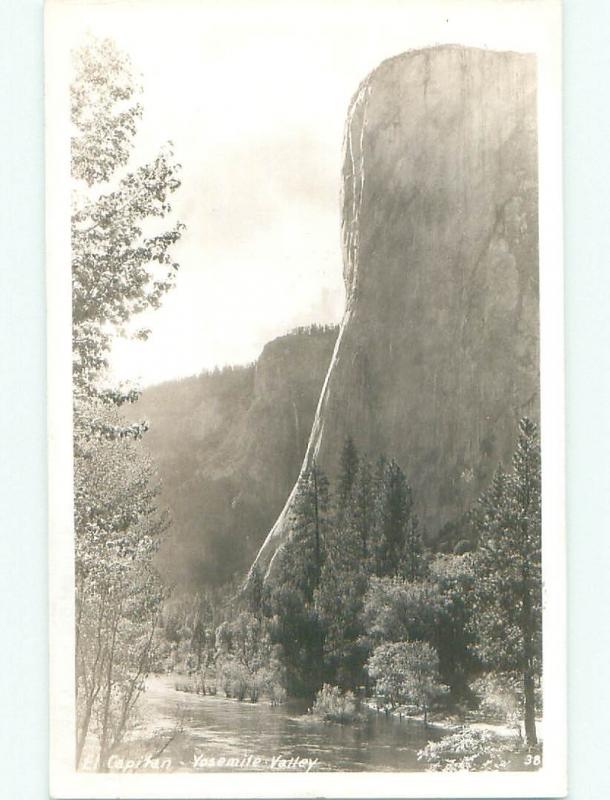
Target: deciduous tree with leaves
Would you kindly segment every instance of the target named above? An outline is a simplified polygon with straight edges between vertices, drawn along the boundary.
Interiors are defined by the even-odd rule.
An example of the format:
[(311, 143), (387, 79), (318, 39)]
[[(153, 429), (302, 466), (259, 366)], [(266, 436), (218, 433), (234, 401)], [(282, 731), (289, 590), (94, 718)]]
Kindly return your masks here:
[[(167, 527), (167, 517), (157, 508), (154, 469), (136, 442), (146, 428), (145, 424), (128, 424), (121, 416), (117, 406), (137, 399), (137, 391), (110, 384), (106, 372), (113, 336), (125, 332), (136, 314), (157, 306), (172, 285), (177, 266), (171, 258), (171, 249), (182, 233), (181, 223), (159, 227), (158, 223), (171, 212), (170, 195), (179, 187), (178, 168), (168, 146), (147, 164), (131, 166), (137, 124), (142, 115), (139, 86), (128, 57), (109, 40), (91, 40), (74, 54), (74, 73), (71, 92), (73, 206), (71, 220), (73, 347), (73, 396), (75, 500), (77, 768), (88, 742), (97, 741), (97, 753), (87, 757), (95, 768), (106, 771), (111, 754), (126, 734), (154, 656), (154, 641), (164, 590), (152, 563), (161, 536)], [(135, 334), (145, 338), (145, 330)]]
[(392, 708), (405, 704), (415, 704), (423, 713), (426, 724), (431, 701), (443, 691), (438, 674), (438, 657), (435, 650), (426, 642), (405, 642), (380, 645), (375, 649), (367, 664), (368, 673), (376, 680), (376, 690)]
[[(74, 132), (71, 142), (71, 169), (74, 189), (71, 223), (73, 339), (75, 403), (85, 394), (113, 403), (136, 399), (132, 393), (122, 393), (114, 387), (103, 389), (101, 385), (112, 339), (137, 314), (150, 308), (157, 308), (166, 292), (172, 287), (178, 266), (172, 259), (171, 248), (179, 239), (184, 226), (178, 222), (158, 230), (153, 223), (167, 217), (171, 211), (170, 197), (179, 186), (179, 165), (174, 161), (170, 145), (165, 146), (151, 162), (130, 168), (138, 122), (144, 112), (139, 99), (140, 90), (129, 58), (109, 40), (93, 40), (74, 54), (74, 79), (71, 85), (71, 119)], [(147, 331), (140, 329), (135, 335), (145, 339)]]

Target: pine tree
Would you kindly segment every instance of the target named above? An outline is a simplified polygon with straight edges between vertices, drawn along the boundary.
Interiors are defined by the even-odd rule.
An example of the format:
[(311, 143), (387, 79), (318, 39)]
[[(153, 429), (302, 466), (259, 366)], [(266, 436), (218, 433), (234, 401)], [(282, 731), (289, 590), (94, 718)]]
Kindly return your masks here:
[(520, 421), (518, 441), (513, 458), (513, 468), (509, 474), (498, 469), (491, 488), (480, 500), (483, 512), (480, 525), (478, 550), (473, 556), (476, 579), (474, 591), (475, 600), (474, 619), (478, 641), (478, 651), (485, 663), (501, 672), (518, 673), (522, 679), (525, 735), (529, 746), (537, 743), (535, 720), (535, 685), (541, 674), (541, 644), (542, 622), (540, 454), (537, 426), (525, 417)]
[(294, 506), (290, 521), (291, 529), (289, 550), (300, 565), (303, 592), (308, 602), (312, 601), (314, 592), (319, 584), (329, 523), (330, 500), (328, 479), (314, 460), (299, 480)]
[(328, 479), (314, 461), (299, 479), (293, 510), (290, 519), (290, 536), (279, 556), (278, 567), (270, 594), (270, 607), (273, 620), (271, 631), (274, 642), (282, 645), (283, 657), (290, 693), (312, 698), (322, 684), (323, 674), (324, 627), (314, 601), (326, 558), (330, 534), (330, 500)]
[(381, 576), (397, 574), (403, 553), (412, 507), (412, 501), (411, 490), (407, 483), (404, 473), (396, 461), (392, 460), (386, 466), (384, 471), (378, 508), (378, 534), (376, 560), (376, 573)]
[(388, 461), (385, 454), (381, 454), (378, 458), (375, 464), (375, 468), (373, 478), (373, 484), (376, 503), (380, 503), (382, 498), (385, 479), (386, 469), (388, 465)]
[(368, 577), (368, 562), (363, 558), (361, 541), (354, 517), (354, 499), (353, 492), (342, 513), (337, 512), (327, 534), (324, 564), (315, 600), (319, 616), (325, 627), (325, 637), (324, 652), (326, 672), (325, 678), (347, 689), (351, 689), (360, 684), (363, 678), (364, 653), (359, 641), (362, 631), (360, 615)]
[(481, 667), (474, 651), (474, 638), (471, 624), (474, 575), (472, 559), (468, 556), (438, 554), (430, 563), (425, 581), (430, 587), (436, 603), (436, 617), (434, 629), (434, 637), (430, 642), (436, 647), (439, 657), (439, 671), (443, 681), (449, 686), (452, 698), (456, 702), (470, 701), (471, 697), (469, 682), (480, 671)]
[(264, 577), (258, 564), (254, 564), (251, 570), (248, 581), (245, 588), (245, 593), (244, 600), (248, 611), (260, 619), (263, 613), (263, 603), (265, 590), (264, 585)]
[(281, 565), (286, 579), (302, 592), (307, 602), (311, 602), (319, 582), (329, 538), (330, 522), (330, 506), (329, 485), (326, 477), (315, 462), (299, 478), (295, 499), (289, 519), (289, 537), (279, 555)]
[(375, 500), (373, 478), (370, 463), (366, 458), (360, 459), (360, 461), (353, 492), (353, 504), (352, 509), (353, 523), (358, 533), (361, 549), (362, 558), (368, 560), (371, 550), (371, 542), (374, 532), (375, 510)]
[(417, 515), (411, 514), (409, 519), (405, 527), (405, 536), (402, 560), (401, 565), (401, 572), (409, 581), (414, 581), (424, 576), (426, 564), (426, 558), (422, 532)]
[(380, 454), (375, 463), (371, 478), (371, 488), (373, 505), (372, 510), (372, 523), (368, 546), (369, 556), (372, 562), (373, 571), (377, 574), (378, 556), (378, 550), (382, 535), (382, 525), (384, 501), (385, 489), (385, 477), (388, 461), (385, 454)]
[(359, 456), (353, 439), (350, 434), (346, 438), (341, 455), (337, 497), (337, 510), (339, 518), (343, 517), (346, 510), (351, 505), (352, 495), (355, 485), (359, 463)]

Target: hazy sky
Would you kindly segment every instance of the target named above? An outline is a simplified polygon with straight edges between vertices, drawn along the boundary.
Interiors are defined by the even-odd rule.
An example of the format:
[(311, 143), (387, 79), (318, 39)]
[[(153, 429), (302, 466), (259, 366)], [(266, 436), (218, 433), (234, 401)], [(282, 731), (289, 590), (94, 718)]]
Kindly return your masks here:
[(119, 341), (114, 349), (112, 365), (115, 376), (145, 385), (228, 363), (243, 363), (256, 358), (265, 342), (299, 324), (339, 321), (344, 305), (339, 208), (342, 139), (347, 106), (361, 79), (384, 59), (410, 48), (442, 42), (462, 42), (501, 48), (528, 49), (527, 35), (520, 22), (517, 2), (469, 4), (455, 17), (459, 2), (442, 7), (428, 2), (370, 2), (369, 9), (354, 0), (322, 5), (289, 3), (168, 3), (147, 2), (83, 4), (67, 2), (52, 35), (61, 33), (67, 48), (82, 41), (87, 31), (114, 38), (130, 55), (136, 69), (142, 73), (144, 115), (138, 136), (138, 160), (149, 159), (163, 142), (171, 139), (182, 168), (182, 186), (174, 197), (175, 216), (188, 227), (174, 253), (181, 266), (175, 289), (166, 298), (162, 308), (141, 319), (153, 332), (147, 342)]

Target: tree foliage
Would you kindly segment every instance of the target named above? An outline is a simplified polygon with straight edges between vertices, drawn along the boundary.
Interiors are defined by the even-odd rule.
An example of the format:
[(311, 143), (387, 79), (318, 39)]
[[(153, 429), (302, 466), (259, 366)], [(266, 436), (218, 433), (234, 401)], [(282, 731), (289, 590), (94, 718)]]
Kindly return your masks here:
[(270, 593), (270, 613), (272, 617), (272, 634), (275, 642), (281, 645), (285, 664), (289, 691), (294, 694), (312, 697), (322, 683), (323, 671), (324, 630), (314, 598), (318, 589), (327, 552), (330, 522), (330, 498), (327, 478), (315, 463), (299, 479), (294, 507), (290, 519), (291, 531), (289, 541), (279, 556), (278, 575)]
[[(381, 455), (374, 470), (349, 436), (341, 455), (334, 499), (324, 479), (324, 526), (319, 562), (315, 554), (315, 517), (310, 475), (298, 491), (291, 524), (292, 531), (281, 557), (282, 567), (271, 581), (274, 620), (281, 631), (282, 652), (289, 674), (296, 664), (301, 674), (309, 669), (308, 692), (326, 682), (345, 690), (370, 685), (371, 672), (364, 669), (373, 652), (385, 645), (420, 644), (434, 649), (438, 679), (449, 688), (447, 700), (460, 708), (477, 704), (477, 694), (470, 686), (488, 669), (500, 676), (519, 669), (527, 690), (539, 679), (541, 612), (539, 457), (533, 424), (522, 421), (511, 474), (500, 471), (477, 509), (464, 517), (469, 542), (477, 543), (474, 552), (435, 555), (426, 544), (414, 510), (415, 504), (405, 474), (398, 463)], [(530, 679), (523, 676), (524, 664), (529, 664)]]
[(359, 465), (359, 456), (353, 438), (348, 436), (345, 441), (341, 456), (338, 484), (337, 511), (339, 520), (341, 520), (347, 508), (351, 505), (352, 497), (355, 488)]
[(405, 544), (413, 506), (412, 493), (403, 471), (396, 461), (392, 460), (386, 464), (380, 478), (380, 490), (378, 498), (378, 532), (376, 544), (376, 573), (381, 576), (397, 575), (401, 561), (405, 554)]
[(418, 760), (426, 764), (429, 771), (455, 772), (472, 771), (499, 771), (507, 769), (510, 765), (511, 745), (498, 739), (490, 731), (465, 728), (451, 735), (442, 737), (439, 742), (429, 742), (426, 747), (419, 751)]
[(452, 701), (469, 703), (473, 700), (469, 684), (481, 672), (481, 666), (475, 650), (476, 637), (473, 632), (473, 591), (475, 576), (471, 559), (464, 555), (447, 555), (439, 554), (429, 562), (427, 582), (430, 586), (432, 595), (436, 598), (435, 623), (432, 641), (439, 655), (439, 671), (443, 681), (450, 687)]
[(136, 441), (147, 426), (124, 421), (117, 407), (138, 397), (136, 391), (108, 384), (106, 370), (112, 338), (141, 311), (156, 307), (171, 285), (177, 267), (169, 253), (181, 234), (181, 224), (155, 232), (153, 223), (171, 212), (169, 197), (178, 187), (177, 167), (167, 149), (149, 164), (128, 168), (142, 107), (137, 99), (139, 91), (129, 59), (109, 40), (92, 40), (74, 54), (74, 77), (71, 88), (73, 206), (71, 219), (72, 249), (74, 496), (76, 605), (76, 697), (77, 715), (76, 764), (77, 768), (87, 747), (88, 762), (104, 772), (110, 757), (127, 733), (147, 675), (154, 663), (156, 638), (165, 590), (152, 563), (169, 521), (156, 505), (159, 489), (153, 466)]
[(379, 575), (403, 576), (407, 574), (419, 577), (425, 573), (425, 548), (413, 510), (412, 494), (403, 471), (395, 461), (380, 457), (374, 474), (367, 458), (359, 453), (352, 437), (347, 436), (340, 458), (336, 493), (331, 496), (327, 479), (315, 463), (301, 476), (290, 520), (290, 535), (279, 558), (280, 564), (272, 581), (271, 602), (277, 640), (281, 642), (288, 675), (292, 677), (290, 691), (298, 691), (298, 686), (309, 695), (319, 689), (324, 680), (346, 691), (368, 684), (368, 675), (364, 667), (372, 643), (368, 630), (370, 619), (364, 603), (370, 584)]
[(170, 145), (164, 147), (152, 162), (126, 169), (133, 151), (138, 119), (142, 116), (142, 105), (136, 100), (139, 92), (129, 59), (109, 40), (93, 40), (74, 54), (74, 79), (71, 86), (71, 113), (74, 130), (71, 146), (71, 169), (75, 187), (71, 221), (74, 378), (77, 393), (96, 394), (114, 403), (121, 399), (118, 390), (100, 391), (100, 374), (108, 365), (108, 354), (113, 334), (141, 311), (158, 307), (163, 296), (172, 286), (178, 265), (171, 258), (171, 248), (179, 239), (184, 226), (179, 222), (158, 231), (152, 223), (166, 217), (171, 211), (170, 197), (180, 185), (178, 164), (174, 162)]
[(311, 710), (312, 715), (325, 722), (347, 723), (353, 721), (359, 716), (358, 711), (358, 705), (355, 696), (351, 691), (343, 692), (337, 687), (325, 683), (317, 694)]
[(223, 622), (216, 630), (216, 670), (226, 695), (242, 700), (247, 696), (253, 702), (258, 701), (260, 694), (264, 691), (271, 696), (275, 687), (282, 684), (283, 680), (282, 668), (277, 657), (276, 648), (271, 642), (267, 621), (248, 612), (240, 612), (234, 620)]
[[(339, 460), (335, 493), (317, 463), (302, 474), (289, 520), (290, 534), (269, 577), (255, 570), (237, 608), (227, 609), (224, 623), (217, 630), (216, 652), (225, 691), (238, 697), (246, 697), (253, 674), (250, 655), (263, 642), (274, 653), (277, 681), (292, 694), (314, 699), (315, 715), (322, 719), (345, 721), (353, 717), (356, 695), (374, 695), (387, 709), (408, 706), (426, 716), (432, 705), (461, 715), (478, 713), (515, 727), (518, 702), (527, 715), (526, 689), (539, 680), (541, 611), (539, 457), (535, 426), (523, 420), (510, 474), (501, 470), (476, 508), (455, 523), (455, 539), (466, 538), (474, 549), (459, 553), (432, 552), (418, 526), (414, 501), (402, 468), (394, 461), (380, 456), (374, 469), (349, 437)], [(431, 769), (505, 768), (513, 750), (522, 746), (517, 736), (506, 745), (466, 729), (461, 734), (421, 751), (421, 759)], [(524, 660), (523, 648), (529, 634), (534, 660)], [(529, 685), (522, 669), (528, 662), (534, 667)], [(460, 524), (467, 526), (468, 537), (461, 537)], [(520, 628), (528, 618), (533, 627)]]
[(476, 673), (478, 665), (471, 648), (473, 642), (468, 630), (469, 616), (468, 594), (472, 585), (472, 570), (462, 557), (440, 556), (431, 561), (429, 574), (426, 579), (413, 582), (403, 578), (383, 578), (371, 577), (363, 606), (363, 627), (372, 645), (384, 642), (415, 641), (427, 642), (437, 651), (439, 659), (439, 673), (443, 682), (449, 686), (454, 701), (468, 699), (468, 679)]
[(75, 463), (75, 523), (76, 637), (77, 761), (81, 758), (88, 734), (94, 734), (99, 744), (97, 767), (105, 770), (112, 751), (122, 740), (128, 729), (134, 708), (154, 659), (154, 647), (159, 609), (165, 594), (164, 588), (151, 564), (168, 523), (167, 516), (156, 507), (157, 488), (152, 467), (135, 443), (127, 439), (111, 439), (100, 437), (81, 452)]
[(367, 670), (376, 683), (376, 691), (392, 708), (406, 704), (413, 704), (423, 712), (425, 723), (430, 704), (436, 696), (442, 693), (442, 688), (438, 674), (438, 657), (435, 650), (426, 642), (403, 642), (380, 644), (373, 652), (367, 663)]
[(542, 637), (541, 514), (540, 454), (537, 426), (525, 417), (520, 423), (518, 440), (510, 474), (498, 469), (489, 491), (481, 497), (482, 518), (478, 550), (472, 555), (476, 579), (474, 590), (475, 601), (473, 623), (476, 630), (479, 655), (488, 666), (500, 672), (521, 674), (523, 684), (525, 734), (528, 744), (536, 744), (535, 713), (535, 688), (541, 674)]

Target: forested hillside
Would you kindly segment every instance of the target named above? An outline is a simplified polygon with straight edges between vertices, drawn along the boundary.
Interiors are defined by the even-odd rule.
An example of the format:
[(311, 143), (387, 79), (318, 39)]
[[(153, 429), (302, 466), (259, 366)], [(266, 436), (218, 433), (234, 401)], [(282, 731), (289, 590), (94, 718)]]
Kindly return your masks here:
[(226, 580), (237, 571), (247, 570), (300, 471), (318, 399), (337, 335), (336, 326), (313, 326), (296, 330), (267, 344), (256, 364), (226, 368), (147, 388), (129, 413), (134, 419), (145, 419), (151, 424), (144, 443), (157, 463), (162, 484), (162, 499), (169, 508), (174, 524), (161, 549), (159, 561), (163, 574), (182, 588), (195, 588)]

